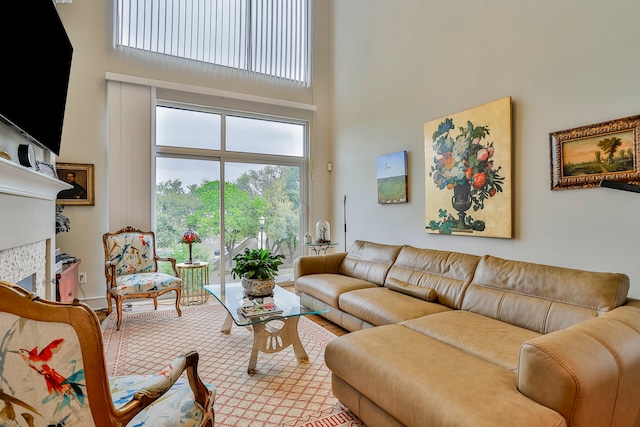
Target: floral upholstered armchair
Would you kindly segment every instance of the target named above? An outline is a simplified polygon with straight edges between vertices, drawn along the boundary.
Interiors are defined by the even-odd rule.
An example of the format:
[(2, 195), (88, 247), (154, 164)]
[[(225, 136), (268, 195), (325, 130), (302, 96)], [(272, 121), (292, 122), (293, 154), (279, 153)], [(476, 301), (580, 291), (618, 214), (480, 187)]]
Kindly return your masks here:
[[(132, 298), (152, 298), (154, 302), (154, 309), (157, 309), (157, 297), (165, 293), (175, 291), (176, 295), (175, 306), (179, 316), (181, 316), (180, 304), (182, 288), (182, 281), (178, 276), (175, 259), (156, 256), (155, 235), (152, 231), (146, 232), (128, 226), (113, 233), (106, 233), (102, 236), (105, 255), (105, 273), (107, 285), (107, 295), (108, 313), (112, 312), (111, 299), (115, 299), (117, 314), (117, 327), (119, 331), (122, 320), (122, 305), (124, 300)], [(163, 273), (158, 271), (158, 261), (170, 262), (172, 274)]]
[[(0, 426), (48, 427), (53, 426), (147, 426), (151, 427), (202, 426), (214, 426), (213, 404), (216, 390), (213, 385), (204, 385), (197, 373), (198, 353), (192, 352), (177, 357), (166, 368), (154, 375), (107, 376), (101, 329), (96, 314), (86, 305), (75, 300), (72, 305), (42, 300), (17, 285), (0, 281), (0, 399), (4, 402), (0, 414)], [(180, 377), (185, 370), (187, 378)]]

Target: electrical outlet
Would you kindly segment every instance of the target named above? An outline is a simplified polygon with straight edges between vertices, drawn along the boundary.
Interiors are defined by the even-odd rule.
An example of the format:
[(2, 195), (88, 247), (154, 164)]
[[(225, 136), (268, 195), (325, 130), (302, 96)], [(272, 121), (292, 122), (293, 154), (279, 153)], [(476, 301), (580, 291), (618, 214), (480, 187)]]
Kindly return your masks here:
[(87, 273), (85, 272), (81, 272), (78, 274), (79, 278), (79, 283), (82, 284), (86, 284), (87, 282)]

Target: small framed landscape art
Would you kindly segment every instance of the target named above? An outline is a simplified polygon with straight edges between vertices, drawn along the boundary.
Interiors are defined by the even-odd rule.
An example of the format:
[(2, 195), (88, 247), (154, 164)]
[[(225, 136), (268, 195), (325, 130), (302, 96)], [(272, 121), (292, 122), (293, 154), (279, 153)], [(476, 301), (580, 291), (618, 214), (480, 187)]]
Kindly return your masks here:
[(551, 173), (551, 190), (597, 187), (603, 180), (636, 183), (640, 181), (640, 166), (638, 160), (638, 142), (640, 126), (640, 115), (550, 133)]
[(94, 164), (65, 163), (56, 163), (57, 175), (59, 179), (72, 185), (74, 187), (62, 191), (58, 193), (56, 203), (62, 205), (87, 206), (94, 206)]
[(506, 97), (486, 104), (424, 123), (425, 163), (425, 190), (426, 232), (430, 233), (488, 237), (512, 238), (512, 134), (511, 97)]
[(377, 178), (378, 200), (378, 204), (386, 204), (405, 203), (408, 201), (407, 194), (407, 185), (408, 181), (407, 168), (407, 151), (400, 151), (398, 152), (382, 156), (377, 158)]

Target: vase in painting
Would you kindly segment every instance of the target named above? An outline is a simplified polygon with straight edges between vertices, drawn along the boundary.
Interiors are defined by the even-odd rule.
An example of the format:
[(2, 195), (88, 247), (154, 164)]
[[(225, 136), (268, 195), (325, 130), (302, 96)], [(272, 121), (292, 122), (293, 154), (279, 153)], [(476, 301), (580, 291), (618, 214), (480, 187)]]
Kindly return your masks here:
[(456, 184), (453, 188), (452, 207), (458, 212), (458, 220), (455, 228), (459, 230), (467, 230), (471, 228), (465, 221), (466, 215), (466, 211), (472, 206), (471, 191), (471, 184), (466, 180), (463, 181)]

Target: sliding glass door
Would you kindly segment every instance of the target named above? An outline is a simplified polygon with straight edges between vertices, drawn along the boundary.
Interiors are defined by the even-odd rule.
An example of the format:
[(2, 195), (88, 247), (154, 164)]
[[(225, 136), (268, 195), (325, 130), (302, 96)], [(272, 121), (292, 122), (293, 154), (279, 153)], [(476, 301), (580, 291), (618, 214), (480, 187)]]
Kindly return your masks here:
[(193, 259), (209, 262), (209, 280), (211, 284), (239, 281), (230, 276), (234, 255), (246, 248), (269, 248), (273, 253), (285, 255), (284, 264), (280, 267), (278, 281), (292, 280), (292, 263), (301, 253), (300, 243), (303, 232), (304, 181), (307, 126), (303, 123), (242, 116), (225, 112), (206, 112), (162, 105), (157, 107), (156, 124), (155, 175), (155, 221), (159, 252), (163, 255), (175, 257), (181, 263), (189, 258), (188, 246), (180, 242), (180, 236), (188, 229), (196, 230), (202, 241), (191, 246)]

